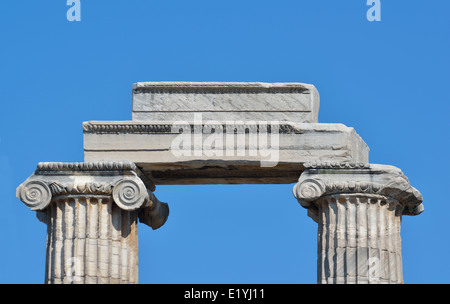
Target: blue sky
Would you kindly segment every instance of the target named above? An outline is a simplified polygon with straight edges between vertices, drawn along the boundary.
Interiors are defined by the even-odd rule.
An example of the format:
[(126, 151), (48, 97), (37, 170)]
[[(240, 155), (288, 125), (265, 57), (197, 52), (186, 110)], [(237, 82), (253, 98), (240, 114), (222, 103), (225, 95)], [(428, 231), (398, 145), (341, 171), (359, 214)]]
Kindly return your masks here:
[[(405, 283), (448, 283), (450, 244), (448, 225), (450, 206), (448, 199), (450, 92), (448, 88), (450, 65), (450, 1), (382, 1), (381, 22), (370, 22), (365, 18), (368, 7), (365, 0), (341, 1), (263, 1), (207, 1), (81, 0), (81, 22), (68, 22), (66, 1), (41, 1), (1, 0), (0, 5), (0, 100), (2, 107), (0, 123), (0, 188), (2, 209), (0, 213), (0, 283), (44, 283), (46, 228), (15, 196), (15, 188), (32, 174), (39, 161), (83, 162), (82, 122), (92, 120), (131, 120), (131, 85), (140, 81), (247, 81), (312, 83), (318, 88), (321, 98), (319, 123), (341, 123), (354, 128), (371, 149), (369, 157), (371, 163), (394, 165), (402, 169), (424, 198), (425, 212), (417, 217), (404, 217), (402, 225), (403, 266)], [(158, 186), (155, 194), (170, 205), (171, 214), (165, 226), (155, 232), (144, 225), (139, 226), (140, 283), (316, 283), (317, 226), (292, 196), (292, 185), (211, 185), (207, 186)]]

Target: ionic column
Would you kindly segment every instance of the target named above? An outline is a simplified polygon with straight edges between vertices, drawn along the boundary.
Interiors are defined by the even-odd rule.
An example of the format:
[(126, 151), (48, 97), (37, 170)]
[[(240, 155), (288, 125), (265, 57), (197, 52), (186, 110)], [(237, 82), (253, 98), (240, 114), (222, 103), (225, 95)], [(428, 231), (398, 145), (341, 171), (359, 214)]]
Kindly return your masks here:
[(318, 283), (403, 283), (403, 278), (400, 231), (402, 215), (417, 215), (423, 211), (422, 196), (417, 190), (410, 186), (409, 181), (400, 170), (392, 166), (361, 164), (306, 164), (298, 183), (294, 187), (294, 194), (300, 204), (308, 210), (308, 215), (318, 223)]
[(156, 199), (153, 194), (154, 186), (137, 168), (133, 163), (40, 163), (35, 173), (17, 188), (17, 197), (32, 210), (37, 212), (38, 219), (47, 224), (47, 249), (45, 273), (45, 282), (51, 284), (69, 284), (73, 283), (92, 284), (120, 283), (127, 284), (138, 283), (138, 220), (156, 229), (163, 225), (168, 216), (168, 205)]

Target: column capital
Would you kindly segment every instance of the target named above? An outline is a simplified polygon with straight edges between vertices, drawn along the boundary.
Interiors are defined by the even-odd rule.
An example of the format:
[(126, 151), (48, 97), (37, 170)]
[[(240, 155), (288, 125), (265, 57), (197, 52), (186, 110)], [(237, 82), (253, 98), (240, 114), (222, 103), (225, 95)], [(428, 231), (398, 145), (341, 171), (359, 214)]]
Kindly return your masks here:
[(49, 162), (39, 163), (34, 173), (16, 189), (16, 196), (28, 207), (34, 211), (41, 211), (47, 208), (53, 198), (64, 196), (99, 196), (103, 195), (112, 197), (115, 204), (124, 210), (129, 211), (140, 209), (146, 209), (146, 214), (150, 213), (154, 216), (154, 210), (158, 212), (157, 216), (164, 215), (164, 219), (158, 218), (159, 225), (149, 224), (154, 229), (159, 228), (166, 221), (168, 214), (168, 204), (158, 201), (151, 191), (155, 191), (155, 185), (131, 162), (98, 162), (70, 163)]
[(417, 215), (423, 212), (424, 208), (422, 204), (423, 198), (419, 191), (411, 186), (408, 179), (401, 170), (393, 166), (362, 163), (307, 163), (303, 172), (293, 190), (294, 195), (302, 206), (308, 210), (310, 216), (317, 221), (317, 210), (313, 202), (322, 197), (334, 195), (353, 194), (377, 195), (391, 198), (398, 201), (402, 206), (402, 215)]

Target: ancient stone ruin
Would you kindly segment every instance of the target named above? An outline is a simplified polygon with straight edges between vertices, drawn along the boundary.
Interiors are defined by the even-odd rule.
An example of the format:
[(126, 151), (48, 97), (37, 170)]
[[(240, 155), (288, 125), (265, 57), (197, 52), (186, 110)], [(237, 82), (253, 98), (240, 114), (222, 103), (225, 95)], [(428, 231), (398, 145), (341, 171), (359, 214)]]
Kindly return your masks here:
[(318, 283), (403, 283), (400, 228), (402, 215), (419, 215), (423, 210), (421, 194), (412, 186), (400, 169), (390, 166), (369, 163), (369, 149), (354, 129), (341, 124), (318, 123), (319, 95), (314, 86), (300, 83), (238, 83), (147, 82), (134, 84), (132, 121), (91, 121), (83, 123), (85, 163), (39, 163), (34, 173), (16, 189), (18, 198), (37, 214), (38, 219), (47, 225), (46, 283), (138, 283), (138, 221), (156, 229), (165, 224), (169, 214), (168, 204), (159, 201), (153, 193), (156, 185), (193, 184), (284, 184), (295, 183), (293, 190), (294, 197), (318, 225)]

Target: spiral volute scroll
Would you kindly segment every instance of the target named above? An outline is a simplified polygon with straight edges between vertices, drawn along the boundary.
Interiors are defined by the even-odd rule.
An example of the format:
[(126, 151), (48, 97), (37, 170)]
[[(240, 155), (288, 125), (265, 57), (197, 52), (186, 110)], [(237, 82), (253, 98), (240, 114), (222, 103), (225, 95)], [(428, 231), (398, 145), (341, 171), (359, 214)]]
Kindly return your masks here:
[(294, 190), (294, 195), (297, 199), (302, 201), (311, 202), (316, 200), (322, 196), (325, 192), (325, 186), (323, 182), (321, 180), (317, 179), (306, 179), (300, 183), (296, 184), (293, 190)]
[(145, 186), (141, 181), (137, 181), (132, 179), (123, 179), (115, 184), (113, 191), (113, 197), (114, 201), (118, 206), (124, 210), (130, 211), (135, 210), (140, 208), (148, 198), (147, 190)]
[(17, 192), (17, 197), (28, 207), (33, 211), (37, 211), (45, 209), (50, 203), (52, 198), (52, 194), (50, 189), (48, 185), (42, 181), (34, 180), (35, 181), (30, 181), (23, 184), (18, 188)]

